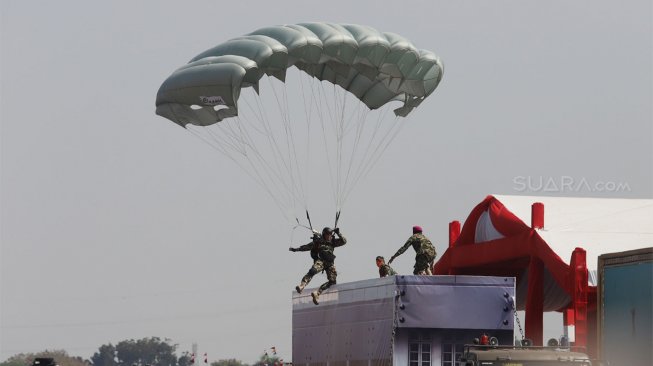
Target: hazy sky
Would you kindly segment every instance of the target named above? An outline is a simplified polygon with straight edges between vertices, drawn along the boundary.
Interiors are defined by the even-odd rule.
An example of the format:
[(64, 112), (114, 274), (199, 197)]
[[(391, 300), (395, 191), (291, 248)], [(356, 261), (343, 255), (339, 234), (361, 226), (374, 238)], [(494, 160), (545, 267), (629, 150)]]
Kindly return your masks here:
[[(195, 55), (219, 43), (268, 25), (317, 21), (363, 24), (404, 35), (419, 47), (435, 51), (445, 63), (445, 76), (438, 90), (420, 106), (370, 176), (360, 184), (342, 212), (341, 226), (350, 243), (337, 251), (340, 282), (376, 277), (375, 255), (391, 256), (410, 234), (410, 226), (420, 223), (442, 253), (446, 249), (448, 221), (462, 219), (489, 193), (640, 198), (653, 196), (652, 11), (651, 0), (507, 1), (296, 1), (219, 2), (215, 1), (0, 1), (1, 237), (0, 361), (18, 353), (65, 348), (70, 354), (88, 357), (104, 343), (153, 336), (172, 338), (183, 352), (195, 341), (211, 360), (234, 357), (252, 363), (265, 349), (275, 345), (284, 359), (291, 359), (291, 291), (311, 264), (308, 256), (288, 252), (291, 228), (262, 190), (235, 165), (174, 124), (154, 114), (154, 97), (164, 78)], [(622, 189), (540, 191), (537, 181), (542, 180), (621, 184)], [(401, 273), (412, 272), (412, 254), (408, 253), (394, 262)], [(322, 274), (314, 280), (316, 286), (325, 280)]]

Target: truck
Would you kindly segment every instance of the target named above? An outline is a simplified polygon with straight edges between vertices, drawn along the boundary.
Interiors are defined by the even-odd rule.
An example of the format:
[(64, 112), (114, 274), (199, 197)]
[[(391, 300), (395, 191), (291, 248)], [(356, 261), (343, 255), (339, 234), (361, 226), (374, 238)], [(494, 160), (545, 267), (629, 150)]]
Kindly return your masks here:
[(33, 366), (58, 366), (54, 358), (44, 357), (38, 357), (33, 360), (32, 365)]
[(480, 333), (492, 334), (502, 343), (512, 343), (514, 338), (514, 311), (515, 277), (470, 276), (454, 275), (432, 276), (399, 275), (339, 284), (320, 295), (320, 305), (314, 305), (308, 288), (301, 294), (293, 294), (292, 335), (292, 360), (294, 366), (458, 366), (458, 360), (463, 356), (463, 346)]
[(598, 259), (597, 274), (598, 279), (597, 298), (597, 338), (599, 358), (611, 366), (653, 365), (653, 349), (651, 345), (653, 341), (653, 247), (639, 249), (600, 255)]
[(592, 362), (586, 353), (568, 347), (550, 346), (545, 347), (523, 346), (475, 345), (465, 345), (463, 355), (459, 361), (459, 366), (592, 366)]

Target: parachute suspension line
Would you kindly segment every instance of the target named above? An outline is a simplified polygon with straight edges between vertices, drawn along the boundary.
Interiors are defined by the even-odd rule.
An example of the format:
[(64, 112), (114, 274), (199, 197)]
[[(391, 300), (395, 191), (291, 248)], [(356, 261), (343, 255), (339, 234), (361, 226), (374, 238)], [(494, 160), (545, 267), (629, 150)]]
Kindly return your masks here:
[[(289, 202), (292, 200), (280, 198), (287, 194), (288, 189), (285, 185), (286, 183), (279, 175), (279, 170), (274, 168), (268, 159), (262, 155), (247, 128), (248, 126), (260, 134), (262, 131), (256, 128), (254, 123), (243, 123), (240, 117), (237, 117), (232, 120), (226, 120), (216, 124), (217, 132), (207, 129), (215, 142), (216, 150), (221, 151), (233, 161), (262, 187), (273, 200), (282, 213), (284, 217), (290, 220), (287, 211), (290, 207), (283, 202)], [(259, 109), (258, 113), (249, 103), (247, 99), (243, 99), (246, 105), (251, 109), (252, 113), (259, 121), (264, 118), (263, 111)], [(241, 156), (243, 161), (249, 163), (249, 169), (240, 161), (227, 151), (223, 146), (227, 146)], [(284, 186), (285, 190), (280, 187), (280, 185)], [(275, 186), (275, 190), (270, 188)], [(271, 160), (276, 163), (275, 159)], [(268, 134), (261, 134), (265, 136)]]
[[(326, 99), (323, 95), (324, 84), (318, 84), (318, 87), (314, 88), (311, 88), (313, 93), (313, 100), (318, 111), (317, 115), (322, 129), (322, 135), (326, 156), (331, 187), (334, 202), (336, 201), (335, 192), (334, 185), (335, 187), (334, 180), (333, 171), (329, 146), (327, 139), (327, 132), (325, 120), (324, 113), (322, 113), (322, 102), (327, 103)], [(327, 109), (330, 113), (330, 111), (327, 104)], [(315, 89), (317, 89), (317, 96), (315, 90)]]
[[(240, 101), (242, 106), (242, 101), (249, 109), (249, 110), (256, 119), (251, 122), (257, 122), (251, 124), (251, 128), (256, 132), (264, 136), (268, 134), (265, 130), (264, 121), (263, 123), (264, 117), (260, 108), (254, 108), (250, 102), (247, 94), (241, 93), (241, 97)], [(238, 117), (242, 119), (245, 119), (241, 112)]]
[(334, 169), (335, 178), (334, 183), (334, 202), (337, 211), (338, 207), (338, 203), (340, 196), (341, 171), (340, 170), (342, 159), (341, 149), (342, 145), (341, 132), (341, 123), (342, 109), (339, 104), (338, 88), (336, 84), (332, 84), (333, 96), (333, 117), (331, 121), (331, 124), (333, 128), (334, 138), (334, 150), (335, 154), (334, 159), (335, 160)]
[(395, 117), (393, 123), (391, 127), (387, 132), (383, 139), (376, 148), (374, 160), (370, 161), (368, 165), (367, 170), (363, 172), (363, 176), (366, 176), (376, 163), (381, 157), (387, 149), (389, 145), (393, 142), (396, 137), (406, 124), (406, 119), (400, 121), (399, 117)]
[(313, 108), (312, 107), (312, 99), (310, 103), (307, 101), (306, 92), (304, 88), (303, 76), (299, 73), (299, 78), (301, 91), (304, 104), (304, 111), (306, 123), (306, 136), (305, 141), (306, 147), (305, 152), (304, 177), (306, 183), (307, 181), (305, 195), (306, 193), (306, 205), (305, 209), (307, 209), (308, 203), (308, 198), (310, 193), (308, 190), (309, 186), (308, 185), (309, 174), (311, 166), (310, 167), (311, 155), (310, 143), (311, 131), (311, 121)]
[[(285, 182), (279, 178), (279, 172), (275, 169), (272, 166), (256, 147), (249, 132), (246, 128), (251, 123), (243, 123), (237, 116), (237, 123), (234, 124), (242, 137), (243, 144), (250, 148), (252, 154), (246, 154), (245, 156), (255, 174), (260, 177), (262, 182), (271, 193), (276, 192), (283, 197), (288, 188), (283, 186)], [(287, 196), (285, 199), (276, 197), (277, 200), (281, 202), (289, 202)], [(288, 209), (287, 204), (282, 205), (283, 209)], [(270, 190), (270, 186), (274, 186), (275, 190)], [(285, 191), (281, 188), (286, 188), (286, 191)]]
[(261, 176), (257, 174), (254, 174), (242, 164), (242, 162), (237, 159), (218, 143), (217, 140), (211, 140), (197, 130), (193, 127), (186, 128), (190, 133), (204, 142), (215, 150), (223, 154), (241, 168), (251, 178), (264, 189), (273, 200), (284, 217), (288, 218), (286, 213), (283, 208), (285, 206), (265, 183)]
[[(363, 104), (359, 103), (357, 107), (356, 113), (358, 118), (356, 124), (355, 123), (356, 132), (354, 137), (354, 141), (352, 145), (351, 157), (350, 157), (343, 185), (343, 191), (347, 192), (350, 188), (349, 187), (350, 181), (352, 174), (352, 170), (354, 166), (354, 162), (360, 147), (361, 141), (367, 120), (368, 112), (363, 108), (361, 108)], [(339, 209), (344, 205), (345, 200), (346, 196), (342, 197), (342, 202), (340, 202)], [(363, 163), (359, 162), (359, 166)]]
[[(339, 201), (337, 205), (338, 212), (343, 208), (345, 201), (344, 193), (347, 191), (347, 187), (349, 180), (348, 178), (351, 171), (352, 164), (356, 158), (355, 151), (360, 140), (358, 136), (354, 135), (355, 136), (348, 138), (353, 140), (352, 152), (348, 156), (346, 155), (341, 166), (342, 174), (340, 182), (341, 182), (341, 186), (339, 194)], [(346, 117), (345, 108), (343, 108), (342, 125), (342, 140), (344, 143), (346, 137), (361, 124), (360, 117), (362, 102), (358, 102), (351, 107), (349, 113), (349, 117)], [(347, 154), (345, 150), (346, 144), (341, 143), (342, 154)], [(346, 94), (343, 94), (343, 104), (346, 108)]]
[[(266, 174), (269, 180), (270, 184), (275, 186), (277, 191), (283, 195), (284, 191), (287, 195), (288, 188), (283, 180), (280, 176), (279, 171), (273, 167), (259, 150), (255, 148), (256, 145), (253, 141), (251, 136), (245, 127), (248, 123), (239, 122), (237, 125), (243, 137), (247, 142), (247, 146), (251, 146), (252, 153), (247, 156), (249, 161), (252, 165), (253, 168), (259, 175), (261, 171)], [(280, 189), (280, 184), (285, 190)], [(286, 198), (286, 202), (288, 202), (288, 195)]]
[[(342, 141), (345, 141), (345, 137), (348, 138), (347, 144), (351, 144), (351, 151), (345, 151), (345, 145), (341, 145), (341, 152), (343, 155), (342, 163), (340, 167), (343, 173), (339, 179), (340, 185), (337, 207), (338, 211), (342, 209), (346, 201), (346, 192), (352, 189), (350, 177), (354, 169), (354, 164), (358, 157), (357, 153), (360, 149), (362, 139), (365, 129), (366, 120), (370, 110), (360, 101), (348, 111), (349, 116), (347, 119), (343, 113), (342, 128)], [(346, 137), (354, 131), (355, 133), (353, 136)], [(343, 94), (343, 98), (346, 98), (346, 94)], [(360, 166), (360, 162), (357, 164)]]
[[(354, 188), (358, 181), (357, 177), (363, 169), (366, 163), (370, 158), (370, 152), (383, 120), (383, 114), (379, 113), (376, 126), (377, 127), (373, 127), (371, 133), (371, 138), (369, 138), (364, 151), (360, 157), (355, 167), (354, 166), (354, 160), (360, 149), (362, 136), (365, 134), (365, 127), (367, 124), (367, 118), (370, 114), (366, 109), (359, 116), (357, 128), (357, 135), (355, 139), (355, 142), (352, 147), (352, 157), (350, 161), (351, 170), (349, 170), (346, 180), (346, 192), (349, 192)], [(343, 194), (343, 203), (348, 196), (348, 193)], [(353, 174), (354, 178), (350, 178)]]
[[(327, 97), (327, 85), (321, 83), (323, 96), (319, 99), (324, 102), (324, 104), (328, 113), (328, 119), (321, 121), (324, 123), (323, 132), (325, 147), (325, 152), (329, 161), (329, 173), (331, 180), (331, 187), (334, 205), (337, 199), (338, 175), (337, 177), (338, 167), (337, 130), (336, 118), (337, 118), (336, 106), (338, 101), (335, 95), (335, 87), (334, 83), (329, 85), (334, 88), (334, 96), (331, 98)], [(332, 104), (328, 104), (331, 99)]]
[[(307, 179), (301, 175), (301, 165), (299, 159), (299, 155), (297, 151), (297, 145), (295, 137), (295, 132), (289, 119), (289, 123), (288, 123), (291, 135), (290, 135), (292, 142), (292, 148), (296, 171), (295, 172), (299, 185), (302, 201), (306, 209), (308, 205), (308, 197), (306, 191), (306, 187), (308, 184)], [(286, 111), (290, 111), (290, 107), (288, 95), (287, 90), (284, 83), (283, 93)], [(300, 123), (295, 123), (298, 125)]]
[[(342, 186), (343, 181), (342, 177), (343, 173), (343, 145), (345, 130), (345, 112), (347, 104), (346, 94), (343, 88), (342, 97), (342, 101), (340, 109), (340, 117), (337, 123), (336, 132), (337, 130), (337, 160), (338, 158), (337, 167), (337, 181), (338, 185), (337, 188), (336, 197), (337, 201), (335, 202), (337, 211), (341, 210), (342, 199), (342, 195), (344, 187)], [(339, 98), (334, 98), (335, 100), (339, 100)], [(335, 89), (335, 83), (334, 86)]]
[[(290, 170), (287, 163), (284, 159), (284, 155), (279, 146), (271, 124), (266, 112), (259, 98), (255, 98), (256, 102), (256, 106), (259, 111), (259, 113), (262, 117), (261, 124), (264, 129), (267, 140), (269, 145), (272, 150), (274, 159), (272, 160), (275, 164), (275, 173), (281, 182), (282, 181), (287, 191), (290, 195), (290, 197), (295, 197), (292, 193), (291, 183), (284, 179), (283, 177), (288, 175), (281, 174), (284, 170), (287, 174)], [(290, 200), (294, 202), (294, 198)]]
[(286, 88), (281, 88), (283, 93), (282, 94), (283, 103), (279, 101), (278, 93), (270, 78), (268, 78), (276, 99), (279, 110), (282, 115), (282, 119), (286, 140), (285, 139), (288, 158), (289, 172), (289, 177), (297, 199), (298, 197), (306, 208), (307, 204), (307, 200), (304, 189), (304, 185), (300, 172), (300, 168), (293, 129), (290, 119), (290, 113)]
[[(232, 125), (228, 123), (224, 133), (231, 137), (242, 144), (244, 153), (242, 155), (247, 160), (255, 174), (261, 177), (262, 183), (267, 186), (272, 185), (277, 186), (276, 191), (283, 193), (284, 191), (280, 189), (279, 184), (283, 184), (283, 180), (279, 179), (278, 175), (278, 171), (274, 169), (257, 148), (253, 139), (246, 126), (252, 125), (252, 123), (242, 122), (243, 118), (239, 117), (236, 117)], [(266, 173), (267, 179), (263, 177), (262, 173)], [(246, 152), (249, 149), (251, 153)], [(267, 181), (271, 184), (266, 184)]]
[(360, 119), (362, 113), (367, 113), (368, 109), (362, 102), (358, 101), (355, 105), (355, 110), (349, 113), (349, 117), (346, 122), (343, 133), (347, 135), (357, 128), (361, 121)]
[[(346, 95), (344, 89), (342, 89), (333, 84), (334, 117), (332, 123), (335, 136), (335, 173), (336, 177), (335, 184), (335, 193), (334, 191), (336, 211), (340, 209), (340, 203), (342, 195), (342, 174), (344, 127), (346, 103)], [(342, 96), (342, 103), (341, 100), (341, 94)]]
[(283, 186), (289, 198), (289, 202), (293, 202), (293, 198), (292, 189), (289, 182), (283, 177), (287, 176), (282, 172), (288, 169), (274, 134), (274, 131), (265, 112), (265, 109), (260, 102), (260, 99), (256, 98), (256, 107), (261, 117), (260, 123), (264, 133), (263, 134), (272, 153), (270, 158), (266, 159), (263, 154), (259, 153), (260, 158), (265, 161), (271, 160), (273, 164), (267, 162), (266, 164), (273, 173), (276, 178)]
[[(292, 126), (290, 119), (286, 93), (286, 89), (282, 87), (284, 102), (279, 101), (279, 92), (277, 92), (272, 79), (268, 77), (268, 81), (275, 97), (276, 103), (281, 116), (281, 125), (285, 138), (285, 151), (277, 145), (277, 150), (284, 166), (286, 170), (286, 178), (289, 186), (292, 190), (291, 193), (292, 197), (293, 207), (297, 207), (298, 200), (305, 204), (306, 201), (299, 171), (299, 167), (295, 145), (295, 141)], [(286, 108), (284, 110), (284, 104)]]
[(204, 142), (209, 146), (214, 149), (230, 157), (226, 150), (218, 145), (215, 141), (213, 141), (195, 130), (194, 126), (189, 126), (191, 127), (185, 127), (186, 131), (187, 131)]
[[(256, 153), (262, 167), (268, 171), (269, 175), (275, 177), (278, 183), (283, 187), (288, 199), (287, 201), (295, 203), (295, 196), (292, 185), (292, 179), (287, 179), (288, 175), (287, 173), (291, 171), (283, 157), (284, 155), (280, 148), (266, 112), (259, 99), (255, 97), (256, 103), (255, 105), (256, 109), (248, 102), (245, 104), (252, 110), (253, 114), (259, 117), (258, 121), (262, 129), (266, 141), (272, 153), (271, 157), (267, 159), (255, 148), (253, 149)], [(251, 144), (255, 146), (258, 144)]]
[[(376, 125), (372, 127), (371, 136), (369, 139), (362, 156), (360, 159), (358, 167), (355, 169), (356, 173), (352, 179), (350, 187), (354, 187), (358, 183), (360, 174), (365, 168), (364, 168), (371, 159), (373, 155), (372, 151), (372, 147), (374, 146), (376, 138), (380, 130), (383, 123), (384, 117), (387, 112), (387, 107), (384, 107), (381, 112), (377, 115)], [(365, 115), (365, 119), (362, 124), (361, 129), (358, 130), (362, 137), (364, 133), (365, 123), (367, 120), (367, 115)], [(354, 188), (350, 188), (349, 191), (352, 189)]]
[(383, 124), (389, 108), (386, 106), (379, 112), (376, 120), (376, 124), (372, 127), (371, 136), (368, 140), (368, 142), (359, 164), (357, 168), (355, 169), (356, 173), (353, 178), (345, 197), (346, 199), (353, 189), (365, 174), (364, 173), (368, 168), (370, 162), (375, 160), (375, 153), (383, 140), (377, 141), (381, 127)]
[[(237, 144), (238, 141), (234, 141), (222, 136), (216, 135), (209, 126), (203, 128), (206, 133), (207, 138), (210, 138), (215, 145), (215, 147), (225, 151), (222, 152), (227, 155), (229, 150), (239, 154), (246, 154), (242, 147)], [(200, 136), (199, 131), (194, 132)]]
[[(395, 117), (393, 125), (390, 128), (386, 133), (375, 149), (373, 153), (373, 158), (369, 160), (364, 169), (356, 179), (356, 182), (361, 179), (365, 178), (370, 172), (387, 149), (389, 145), (393, 142), (396, 137), (406, 124), (406, 120), (400, 122), (399, 117)], [(346, 193), (346, 197), (352, 192), (350, 191)]]
[[(241, 124), (230, 120), (225, 120), (213, 126), (207, 126), (205, 129), (208, 135), (212, 137), (217, 143), (221, 143), (231, 147), (233, 151), (245, 157), (247, 156), (247, 148), (252, 148), (250, 143), (249, 145), (240, 131)], [(234, 125), (239, 127), (235, 129)]]

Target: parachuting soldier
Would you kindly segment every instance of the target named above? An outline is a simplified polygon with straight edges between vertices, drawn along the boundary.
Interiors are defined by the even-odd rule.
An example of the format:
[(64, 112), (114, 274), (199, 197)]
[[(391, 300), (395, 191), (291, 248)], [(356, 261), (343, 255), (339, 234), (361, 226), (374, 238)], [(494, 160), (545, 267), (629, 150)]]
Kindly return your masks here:
[(390, 259), (388, 263), (392, 263), (395, 258), (402, 254), (411, 246), (412, 246), (416, 253), (414, 269), (414, 275), (432, 275), (431, 270), (436, 254), (435, 248), (431, 242), (422, 232), (422, 228), (419, 226), (413, 226), (413, 234), (407, 241)]
[[(311, 293), (312, 298), (315, 305), (319, 304), (319, 298), (320, 294), (336, 283), (337, 271), (336, 272), (334, 249), (346, 244), (346, 238), (340, 234), (339, 228), (333, 229), (325, 227), (322, 232), (321, 236), (316, 234), (311, 242), (296, 248), (289, 248), (291, 252), (304, 251), (310, 251), (314, 261), (312, 266), (307, 273), (302, 279), (299, 285), (295, 289), (299, 294), (311, 280), (314, 275), (322, 271), (326, 271), (328, 281), (324, 283), (315, 291)], [(334, 239), (334, 233), (338, 237)]]
[(385, 262), (385, 258), (381, 256), (377, 256), (376, 259), (376, 264), (379, 269), (379, 274), (381, 278), (383, 277), (392, 276), (397, 274), (398, 273), (387, 264)]

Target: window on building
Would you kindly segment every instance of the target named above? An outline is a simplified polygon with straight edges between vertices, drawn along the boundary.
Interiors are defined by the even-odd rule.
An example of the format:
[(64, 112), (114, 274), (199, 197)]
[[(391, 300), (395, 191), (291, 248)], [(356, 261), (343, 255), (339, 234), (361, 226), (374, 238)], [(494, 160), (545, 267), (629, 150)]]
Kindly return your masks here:
[(409, 366), (431, 366), (431, 338), (429, 334), (425, 333), (417, 333), (412, 336), (409, 340)]
[(462, 343), (458, 344), (454, 343), (442, 343), (442, 356), (441, 361), (442, 359), (441, 366), (454, 366), (458, 365), (458, 362), (462, 356), (464, 348), (464, 346)]

